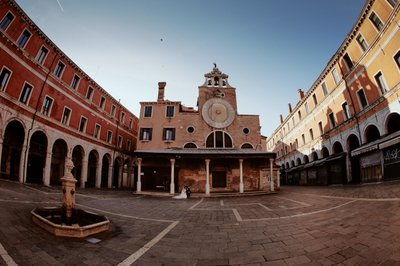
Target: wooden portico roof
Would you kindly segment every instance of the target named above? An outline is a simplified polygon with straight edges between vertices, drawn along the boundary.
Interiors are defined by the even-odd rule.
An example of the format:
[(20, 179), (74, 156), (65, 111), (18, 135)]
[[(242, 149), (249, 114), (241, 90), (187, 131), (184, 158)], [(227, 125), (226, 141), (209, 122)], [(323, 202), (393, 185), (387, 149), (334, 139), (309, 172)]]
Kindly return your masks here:
[(276, 153), (271, 152), (248, 149), (199, 149), (193, 148), (177, 149), (179, 148), (173, 149), (151, 150), (137, 150), (133, 153), (138, 157), (151, 157), (174, 158), (178, 157), (183, 158), (202, 158), (206, 159), (223, 158), (238, 158), (236, 159), (262, 158), (264, 159), (269, 158), (276, 159)]

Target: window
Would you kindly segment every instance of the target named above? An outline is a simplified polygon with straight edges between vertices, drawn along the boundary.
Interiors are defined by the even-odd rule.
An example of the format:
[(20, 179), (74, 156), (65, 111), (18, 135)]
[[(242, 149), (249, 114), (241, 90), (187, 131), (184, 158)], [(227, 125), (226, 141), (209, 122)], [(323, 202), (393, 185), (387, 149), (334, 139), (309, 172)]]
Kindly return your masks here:
[(348, 106), (347, 102), (345, 102), (342, 104), (342, 108), (345, 120), (348, 120), (350, 118), (350, 114), (349, 105)]
[(166, 117), (173, 117), (174, 115), (174, 106), (167, 106), (166, 109)]
[(119, 135), (118, 138), (118, 147), (121, 148), (122, 148), (123, 140), (122, 136)]
[(324, 134), (323, 133), (323, 128), (321, 120), (318, 124), (320, 135)]
[(61, 119), (62, 124), (67, 125), (69, 124), (70, 117), (71, 113), (71, 109), (70, 109), (66, 107), (65, 106), (64, 111), (62, 117), (62, 121)]
[(400, 50), (395, 54), (394, 59), (399, 69), (400, 69)]
[(309, 112), (308, 104), (306, 101), (304, 105), (306, 114), (310, 113)]
[(107, 132), (107, 143), (112, 144), (112, 136), (113, 132), (109, 130)]
[(132, 129), (133, 124), (133, 120), (131, 117), (129, 120), (129, 129)]
[(48, 96), (46, 96), (43, 103), (42, 112), (44, 115), (49, 116), (50, 114), (51, 109), (53, 101), (53, 99)]
[(305, 143), (305, 136), (306, 135), (302, 134), (302, 138), (303, 146)]
[(189, 126), (187, 129), (188, 134), (189, 133), (193, 133), (195, 130), (193, 126)]
[(310, 139), (313, 140), (314, 139), (313, 130), (311, 129), (309, 129)]
[(327, 96), (328, 94), (328, 90), (325, 82), (323, 82), (321, 86), (323, 91), (324, 96)]
[(144, 117), (151, 117), (152, 115), (152, 106), (145, 106), (144, 113)]
[(81, 132), (85, 132), (86, 130), (87, 118), (86, 118), (82, 116), (81, 116), (79, 128), (80, 133)]
[(383, 24), (382, 22), (376, 14), (375, 12), (372, 12), (370, 16), (369, 17), (370, 20), (377, 30), (380, 31), (382, 30), (384, 25)]
[(338, 85), (340, 81), (340, 78), (338, 73), (335, 67), (332, 71), (332, 75), (336, 85)]
[(314, 93), (312, 97), (313, 99), (313, 100), (315, 107), (318, 103), (317, 98), (315, 94)]
[(104, 109), (106, 99), (104, 98), (106, 97), (101, 96), (99, 106), (101, 109)]
[(225, 132), (221, 131), (212, 131), (208, 136), (206, 140), (206, 147), (209, 148), (232, 148), (233, 146), (232, 140), (230, 136)]
[(7, 29), (7, 28), (11, 23), (14, 18), (14, 14), (13, 16), (11, 13), (7, 13), (5, 17), (4, 17), (0, 23), (0, 29), (4, 31)]
[(80, 77), (76, 75), (74, 75), (74, 76), (71, 84), (71, 88), (73, 89), (77, 89), (78, 83), (79, 85)]
[(30, 84), (26, 83), (25, 83), (20, 96), (19, 101), (24, 104), (27, 104), (32, 91), (32, 87), (33, 88)]
[(388, 3), (393, 7), (395, 7), (399, 0), (387, 0)]
[(140, 128), (140, 131), (139, 140), (143, 140), (148, 141), (152, 139), (152, 128)]
[(127, 140), (127, 150), (130, 151), (131, 149), (131, 141), (129, 140)]
[(11, 75), (11, 71), (8, 69), (7, 68), (3, 68), (0, 74), (0, 91), (5, 91), (5, 89), (8, 83), (9, 79)]
[(367, 50), (368, 49), (368, 45), (367, 43), (361, 34), (357, 34), (359, 35), (356, 38), (356, 39), (363, 52)]
[(382, 73), (383, 72), (378, 72), (374, 77), (377, 85), (383, 95), (385, 93), (389, 90), (388, 89), (386, 82)]
[(334, 114), (331, 112), (332, 113), (328, 113), (330, 114), (328, 115), (331, 128), (332, 130), (335, 126), (336, 128), (336, 123), (335, 121)]
[(301, 120), (302, 119), (301, 112), (299, 109), (298, 114), (299, 120)]
[(361, 89), (357, 91), (357, 94), (361, 108), (362, 109), (363, 109), (368, 106), (368, 104), (366, 96), (363, 89), (361, 87)]
[(354, 65), (353, 62), (350, 57), (348, 53), (346, 53), (343, 57), (344, 60), (346, 64), (349, 71), (353, 68)]
[(65, 66), (62, 62), (58, 62), (58, 63), (55, 69), (54, 74), (56, 77), (60, 78), (62, 74), (65, 67)]
[(295, 126), (295, 119), (293, 115), (292, 120), (292, 124), (294, 128)]
[(395, 7), (398, 1), (399, 3), (399, 0), (387, 0), (389, 4), (393, 7)]
[(101, 126), (98, 124), (95, 125), (94, 133), (94, 137), (97, 139), (99, 139), (100, 136)]
[(111, 108), (111, 112), (110, 113), (112, 117), (115, 117), (116, 106), (114, 105), (112, 105)]
[(48, 53), (48, 49), (46, 47), (42, 46), (38, 53), (36, 57), (36, 59), (39, 64), (43, 64), (46, 57)]
[(87, 91), (86, 98), (90, 100), (91, 100), (91, 99), (93, 95), (93, 91), (94, 91), (92, 87), (89, 86)]
[(122, 123), (124, 123), (125, 115), (125, 113), (123, 112), (121, 112), (120, 121)]
[(163, 140), (166, 141), (171, 141), (175, 140), (175, 128), (164, 128), (163, 131)]
[(31, 35), (31, 33), (29, 31), (25, 30), (23, 32), (17, 41), (17, 43), (20, 48), (24, 48), (29, 39)]

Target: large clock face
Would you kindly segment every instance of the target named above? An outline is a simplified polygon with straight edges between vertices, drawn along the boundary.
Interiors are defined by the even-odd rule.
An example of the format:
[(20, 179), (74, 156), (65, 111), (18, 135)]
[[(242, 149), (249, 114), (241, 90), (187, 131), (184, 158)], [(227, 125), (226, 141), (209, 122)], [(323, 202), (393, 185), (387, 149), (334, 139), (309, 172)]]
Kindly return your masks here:
[(235, 111), (230, 104), (226, 101), (222, 99), (218, 98), (212, 98), (207, 101), (203, 106), (202, 110), (202, 114), (203, 118), (207, 124), (215, 128), (224, 128), (229, 126), (233, 121), (235, 117)]

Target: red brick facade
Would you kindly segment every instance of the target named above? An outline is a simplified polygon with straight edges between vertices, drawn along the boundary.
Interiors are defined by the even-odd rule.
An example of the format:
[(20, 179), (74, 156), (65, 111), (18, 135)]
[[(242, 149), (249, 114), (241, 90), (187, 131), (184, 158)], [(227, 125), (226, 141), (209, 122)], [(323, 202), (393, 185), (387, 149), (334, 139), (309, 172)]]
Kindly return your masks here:
[(58, 184), (58, 179), (63, 173), (65, 156), (72, 157), (75, 164), (74, 174), (81, 186), (112, 187), (133, 186), (133, 152), (136, 148), (137, 117), (129, 111), (95, 82), (52, 42), (32, 21), (15, 2), (16, 1), (1, 1), (0, 10), (0, 76), (1, 87), (0, 94), (0, 123), (1, 173), (2, 177), (19, 180), (21, 182), (35, 182), (47, 185)]

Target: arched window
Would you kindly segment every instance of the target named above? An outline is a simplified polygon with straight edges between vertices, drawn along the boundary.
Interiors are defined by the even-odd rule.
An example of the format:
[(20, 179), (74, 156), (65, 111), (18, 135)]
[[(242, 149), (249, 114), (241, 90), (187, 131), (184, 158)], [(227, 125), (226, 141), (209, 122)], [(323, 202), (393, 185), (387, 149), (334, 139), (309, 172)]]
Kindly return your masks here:
[(312, 152), (311, 156), (313, 161), (319, 160), (318, 159), (318, 157), (317, 152), (313, 151), (315, 152)]
[(295, 163), (293, 159), (291, 162), (291, 167), (295, 167)]
[(186, 143), (184, 146), (185, 149), (196, 149), (197, 148), (196, 144), (192, 143)]
[(297, 166), (301, 165), (301, 159), (299, 158), (297, 158), (296, 161)]
[(306, 155), (304, 155), (303, 160), (305, 164), (309, 163), (309, 157)]
[(333, 153), (333, 154), (337, 154), (343, 152), (343, 148), (340, 142), (336, 141), (333, 145), (332, 149)]
[(231, 138), (226, 132), (222, 131), (212, 131), (208, 136), (206, 140), (206, 147), (209, 148), (232, 148), (233, 146), (232, 140)]
[(253, 149), (253, 146), (249, 143), (244, 143), (243, 145), (242, 143), (241, 149)]
[(321, 151), (322, 158), (325, 158), (329, 157), (329, 152), (328, 148), (324, 147), (323, 147)]

